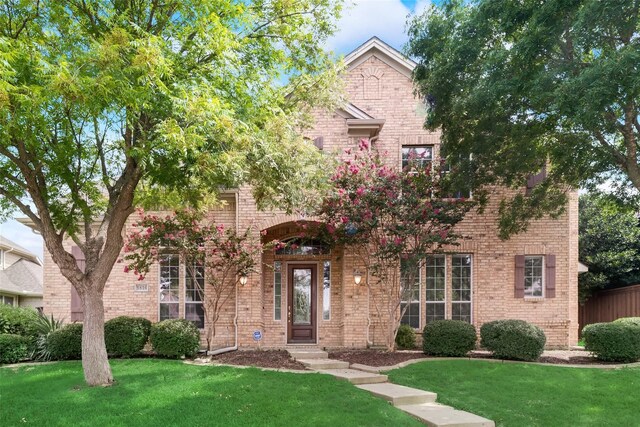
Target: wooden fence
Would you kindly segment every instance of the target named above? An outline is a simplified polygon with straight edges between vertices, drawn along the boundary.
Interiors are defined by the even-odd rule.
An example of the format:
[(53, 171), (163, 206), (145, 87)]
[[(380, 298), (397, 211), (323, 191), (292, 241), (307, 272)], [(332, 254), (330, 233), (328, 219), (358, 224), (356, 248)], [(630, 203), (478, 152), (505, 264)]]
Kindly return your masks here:
[(590, 297), (585, 304), (579, 307), (579, 318), (580, 332), (584, 326), (592, 323), (609, 322), (621, 317), (640, 317), (640, 284), (622, 288), (607, 290), (598, 292)]

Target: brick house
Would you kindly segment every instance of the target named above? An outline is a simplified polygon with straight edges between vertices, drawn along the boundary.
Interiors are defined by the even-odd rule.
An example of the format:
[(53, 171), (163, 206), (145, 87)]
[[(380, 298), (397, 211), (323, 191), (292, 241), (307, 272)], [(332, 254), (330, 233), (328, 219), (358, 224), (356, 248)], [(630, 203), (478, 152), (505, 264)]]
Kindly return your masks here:
[[(416, 300), (404, 302), (410, 306), (403, 320), (418, 330), (434, 319), (458, 319), (472, 322), (478, 329), (484, 323), (495, 319), (516, 318), (534, 323), (545, 331), (548, 347), (569, 347), (578, 341), (578, 201), (577, 192), (571, 192), (565, 215), (555, 220), (547, 218), (533, 222), (528, 231), (503, 242), (497, 236), (498, 201), (493, 198), (482, 216), (472, 211), (459, 226), (459, 231), (471, 238), (462, 242), (455, 252), (431, 256), (421, 274)], [(304, 344), (330, 348), (384, 345), (385, 329), (372, 306), (366, 287), (356, 284), (354, 278), (355, 260), (352, 254), (340, 248), (329, 250), (321, 245), (306, 244), (295, 250), (269, 251), (263, 255), (260, 273), (250, 276), (226, 305), (218, 322), (213, 347), (266, 348), (284, 347), (290, 344)], [(346, 57), (346, 89), (350, 103), (335, 112), (317, 112), (315, 127), (306, 134), (323, 152), (334, 153), (355, 145), (360, 138), (368, 138), (379, 152), (388, 152), (388, 163), (399, 166), (413, 153), (420, 153), (425, 160), (439, 159), (440, 134), (423, 130), (424, 108), (414, 96), (411, 75), (414, 63), (377, 38), (372, 38)], [(140, 283), (134, 275), (124, 273), (120, 263), (115, 266), (104, 293), (106, 319), (122, 315), (143, 316), (153, 321), (174, 317), (188, 318), (203, 327), (202, 307), (185, 276), (186, 269), (177, 256), (167, 255)], [(263, 240), (296, 238), (300, 233), (300, 218), (276, 211), (262, 212), (257, 210), (248, 187), (221, 194), (223, 203), (214, 213), (217, 222), (242, 230), (249, 226), (264, 233)], [(82, 305), (49, 256), (44, 254), (44, 312), (72, 320), (82, 320)], [(294, 292), (308, 303), (302, 308), (291, 307)]]

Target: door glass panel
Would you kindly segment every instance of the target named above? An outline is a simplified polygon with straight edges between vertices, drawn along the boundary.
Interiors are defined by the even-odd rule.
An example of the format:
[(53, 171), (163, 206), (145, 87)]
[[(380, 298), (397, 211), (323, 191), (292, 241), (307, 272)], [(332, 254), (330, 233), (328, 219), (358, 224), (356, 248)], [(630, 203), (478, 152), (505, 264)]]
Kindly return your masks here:
[(293, 323), (299, 325), (311, 325), (311, 278), (312, 276), (311, 269), (293, 269), (293, 301), (294, 305), (293, 310)]

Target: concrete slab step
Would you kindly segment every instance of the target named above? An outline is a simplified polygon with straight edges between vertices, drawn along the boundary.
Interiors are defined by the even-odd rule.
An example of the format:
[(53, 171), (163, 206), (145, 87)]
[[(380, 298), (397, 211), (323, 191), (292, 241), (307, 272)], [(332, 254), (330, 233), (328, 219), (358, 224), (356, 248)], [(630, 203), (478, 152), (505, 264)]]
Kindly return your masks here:
[(310, 369), (316, 370), (339, 369), (345, 369), (349, 367), (349, 363), (341, 361), (330, 359), (297, 359), (297, 361), (301, 363), (306, 367)]
[(387, 375), (375, 374), (352, 369), (328, 369), (324, 370), (319, 371), (333, 376), (339, 379), (345, 380), (357, 385), (362, 384), (368, 384), (383, 383), (387, 381), (388, 379)]
[(400, 409), (419, 419), (427, 425), (433, 427), (495, 427), (494, 421), (490, 420), (468, 412), (457, 410), (448, 406), (438, 404), (429, 403), (418, 405), (404, 405), (396, 406)]
[(374, 395), (384, 399), (390, 402), (395, 406), (404, 405), (415, 405), (435, 402), (437, 395), (436, 393), (429, 392), (390, 383), (382, 383), (378, 384), (369, 384), (357, 385), (357, 387), (368, 391)]
[(287, 349), (290, 356), (296, 360), (321, 359), (328, 359), (328, 352), (317, 349)]

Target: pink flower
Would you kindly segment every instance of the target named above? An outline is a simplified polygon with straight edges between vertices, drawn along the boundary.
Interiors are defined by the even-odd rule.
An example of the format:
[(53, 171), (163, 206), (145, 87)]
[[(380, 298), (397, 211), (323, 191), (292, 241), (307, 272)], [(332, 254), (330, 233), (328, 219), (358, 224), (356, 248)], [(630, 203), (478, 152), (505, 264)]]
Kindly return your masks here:
[(347, 223), (349, 222), (349, 218), (345, 216), (342, 216), (341, 218), (341, 222), (346, 224)]
[(265, 229), (266, 230), (263, 230), (259, 233), (263, 236), (266, 236), (267, 234), (267, 230)]
[(217, 229), (218, 234), (223, 234), (224, 230), (224, 225), (222, 224), (216, 226), (216, 231)]
[(402, 239), (399, 237), (395, 237), (394, 240), (394, 244), (398, 245), (402, 244)]
[(351, 148), (347, 148), (349, 149), (345, 149), (344, 152), (345, 154), (350, 155), (352, 151)]
[(144, 276), (143, 275), (139, 275), (138, 280), (138, 281), (142, 281), (144, 278)]
[(443, 240), (447, 238), (448, 234), (448, 230), (441, 230), (439, 233), (440, 236)]
[(129, 267), (127, 266), (124, 267), (124, 272), (127, 273), (129, 272)]
[(383, 246), (385, 246), (387, 243), (387, 239), (384, 237), (383, 236), (380, 240), (380, 244)]
[(336, 229), (335, 228), (332, 224), (327, 224), (326, 227), (329, 234), (334, 234)]
[(361, 151), (368, 150), (369, 146), (369, 141), (365, 139), (361, 139), (359, 142), (359, 148)]
[(365, 191), (363, 187), (358, 187), (357, 191), (356, 189), (356, 193), (358, 196), (362, 196), (363, 195)]

